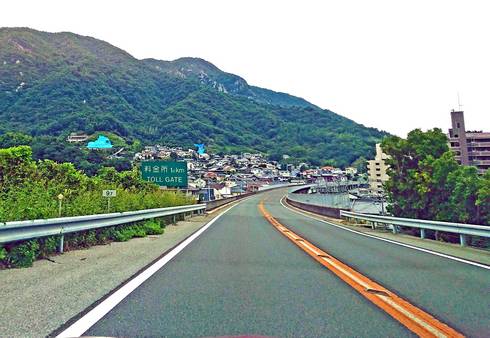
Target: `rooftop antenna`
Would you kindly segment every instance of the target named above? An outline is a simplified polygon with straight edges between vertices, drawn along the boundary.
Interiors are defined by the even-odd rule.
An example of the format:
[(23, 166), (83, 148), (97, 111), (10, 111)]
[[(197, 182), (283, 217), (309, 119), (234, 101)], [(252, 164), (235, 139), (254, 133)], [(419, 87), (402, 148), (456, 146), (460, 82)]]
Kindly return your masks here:
[(458, 107), (459, 111), (463, 111), (462, 110), (463, 104), (462, 106), (460, 99), (460, 95), (458, 91), (457, 95), (458, 99)]

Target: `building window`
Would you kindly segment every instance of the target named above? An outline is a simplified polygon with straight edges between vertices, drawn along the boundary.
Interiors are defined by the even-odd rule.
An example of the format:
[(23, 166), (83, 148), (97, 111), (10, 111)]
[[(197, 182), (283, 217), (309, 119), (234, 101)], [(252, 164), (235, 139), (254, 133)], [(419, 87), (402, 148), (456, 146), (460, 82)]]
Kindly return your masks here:
[(460, 123), (458, 121), (457, 126), (457, 128), (460, 128)]

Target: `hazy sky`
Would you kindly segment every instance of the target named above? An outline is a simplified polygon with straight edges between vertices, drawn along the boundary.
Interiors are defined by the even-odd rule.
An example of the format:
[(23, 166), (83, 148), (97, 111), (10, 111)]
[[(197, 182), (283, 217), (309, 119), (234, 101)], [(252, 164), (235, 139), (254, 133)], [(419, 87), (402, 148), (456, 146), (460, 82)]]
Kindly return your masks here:
[(459, 107), (456, 93), (460, 93), (468, 129), (490, 130), (490, 1), (372, 1), (281, 1), (266, 0), (182, 1), (102, 1), (52, 1), (2, 1), (0, 5), (0, 26), (24, 26), (52, 32), (69, 31), (102, 39), (127, 51), (138, 58), (153, 58), (171, 60), (184, 56), (202, 57), (225, 71), (242, 76), (251, 84), (304, 97), (311, 102), (362, 123), (403, 136), (411, 129), (439, 127), (445, 130), (450, 126), (449, 110)]

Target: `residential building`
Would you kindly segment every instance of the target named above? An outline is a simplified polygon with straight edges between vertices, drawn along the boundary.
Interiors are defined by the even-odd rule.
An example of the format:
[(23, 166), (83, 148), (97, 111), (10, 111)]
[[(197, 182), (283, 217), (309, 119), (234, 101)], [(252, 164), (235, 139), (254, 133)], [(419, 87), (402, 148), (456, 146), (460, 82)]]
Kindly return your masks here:
[(67, 141), (71, 143), (75, 143), (84, 142), (89, 138), (87, 134), (83, 133), (80, 134), (76, 133), (72, 133), (67, 137)]
[(481, 174), (490, 168), (490, 132), (476, 131), (466, 131), (463, 111), (453, 111), (451, 113), (451, 119), (452, 127), (449, 131), (449, 144), (451, 149), (455, 154), (456, 159), (460, 164), (476, 166)]
[(388, 157), (382, 150), (380, 144), (376, 144), (376, 154), (374, 160), (369, 160), (367, 165), (368, 173), (368, 178), (371, 191), (376, 194), (383, 194), (383, 183), (387, 181), (390, 178), (387, 174), (387, 170), (389, 166), (384, 162)]

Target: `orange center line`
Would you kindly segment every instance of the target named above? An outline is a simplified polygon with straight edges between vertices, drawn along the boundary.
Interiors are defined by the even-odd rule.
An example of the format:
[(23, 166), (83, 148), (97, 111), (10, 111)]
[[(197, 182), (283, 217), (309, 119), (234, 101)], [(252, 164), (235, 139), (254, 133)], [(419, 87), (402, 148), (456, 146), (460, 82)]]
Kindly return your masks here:
[(313, 258), (370, 301), (383, 310), (410, 330), (421, 337), (464, 337), (464, 335), (434, 317), (428, 313), (408, 302), (389, 290), (350, 267), (296, 234), (280, 223), (267, 212), (262, 200), (259, 205), (259, 209), (263, 215), (276, 229)]

